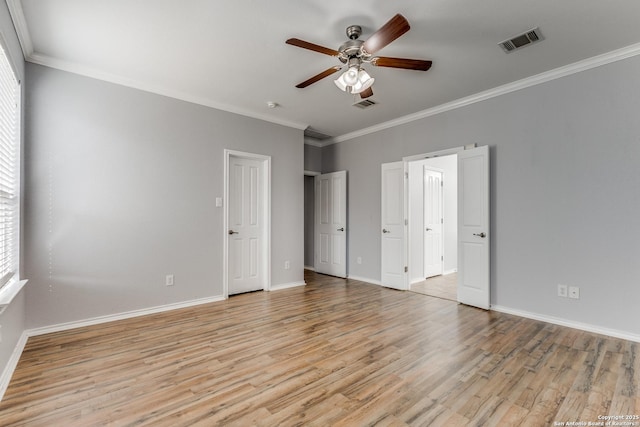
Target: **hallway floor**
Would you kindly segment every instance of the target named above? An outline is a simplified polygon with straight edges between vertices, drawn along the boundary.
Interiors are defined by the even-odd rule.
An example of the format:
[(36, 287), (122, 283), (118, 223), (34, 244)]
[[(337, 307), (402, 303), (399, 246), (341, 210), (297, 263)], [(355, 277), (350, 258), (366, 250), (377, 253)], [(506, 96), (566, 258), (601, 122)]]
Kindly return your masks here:
[(413, 292), (445, 299), (453, 301), (457, 301), (457, 273), (454, 273), (446, 275), (442, 275), (429, 278), (421, 282), (414, 283), (410, 286), (410, 290)]

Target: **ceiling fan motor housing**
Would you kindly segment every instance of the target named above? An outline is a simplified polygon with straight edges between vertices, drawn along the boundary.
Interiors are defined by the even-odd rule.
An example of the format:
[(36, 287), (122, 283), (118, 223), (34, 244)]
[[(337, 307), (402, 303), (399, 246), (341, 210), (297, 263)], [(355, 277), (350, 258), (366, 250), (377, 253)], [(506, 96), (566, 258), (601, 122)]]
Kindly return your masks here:
[(341, 62), (346, 63), (352, 58), (357, 58), (362, 56), (362, 47), (364, 43), (363, 41), (355, 39), (347, 41), (340, 46), (339, 51), (339, 58)]

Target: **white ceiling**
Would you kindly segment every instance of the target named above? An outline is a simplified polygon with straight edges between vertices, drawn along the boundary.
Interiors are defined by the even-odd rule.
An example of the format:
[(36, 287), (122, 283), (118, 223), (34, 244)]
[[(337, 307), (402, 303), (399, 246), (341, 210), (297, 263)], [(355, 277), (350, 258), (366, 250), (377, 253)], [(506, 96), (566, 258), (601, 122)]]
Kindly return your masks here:
[[(542, 0), (534, 1), (494, 0), (357, 0), (35, 0), (8, 0), (27, 60), (37, 63), (303, 129), (309, 127), (338, 139), (384, 123), (473, 99), (477, 94), (622, 48), (626, 55), (640, 53), (640, 0)], [(426, 72), (367, 66), (375, 79), (373, 99), (379, 104), (365, 110), (352, 107), (353, 97), (339, 90), (330, 77), (301, 90), (294, 85), (340, 62), (335, 58), (285, 44), (286, 39), (294, 37), (335, 49), (346, 40), (345, 29), (350, 24), (362, 25), (364, 40), (398, 12), (404, 15), (412, 26), (410, 31), (380, 51), (378, 55), (433, 60), (434, 66)], [(538, 26), (546, 40), (506, 55), (497, 43)], [(267, 101), (277, 102), (278, 108), (268, 109)]]

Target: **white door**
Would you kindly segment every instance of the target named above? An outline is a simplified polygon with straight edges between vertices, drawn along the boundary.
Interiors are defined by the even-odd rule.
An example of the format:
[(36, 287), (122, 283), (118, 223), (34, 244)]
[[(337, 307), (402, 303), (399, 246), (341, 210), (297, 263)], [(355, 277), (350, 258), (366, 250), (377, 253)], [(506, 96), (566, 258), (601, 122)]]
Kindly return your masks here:
[(443, 274), (443, 212), (442, 201), (443, 199), (442, 172), (423, 166), (424, 212), (424, 277), (427, 278)]
[(228, 180), (228, 295), (265, 289), (265, 273), (264, 263), (265, 251), (264, 242), (266, 226), (263, 222), (264, 202), (263, 162), (259, 160), (236, 157), (229, 157)]
[(404, 179), (405, 175), (403, 162), (382, 164), (381, 187), (381, 284), (387, 287), (405, 290), (405, 277), (407, 273), (405, 266), (404, 213)]
[(489, 227), (489, 154), (488, 145), (463, 151), (458, 154), (458, 302), (488, 310), (490, 306), (489, 255), (490, 232)]
[(346, 277), (346, 245), (347, 185), (347, 178), (346, 171), (341, 171), (315, 176), (316, 193), (315, 238), (315, 272), (341, 277)]

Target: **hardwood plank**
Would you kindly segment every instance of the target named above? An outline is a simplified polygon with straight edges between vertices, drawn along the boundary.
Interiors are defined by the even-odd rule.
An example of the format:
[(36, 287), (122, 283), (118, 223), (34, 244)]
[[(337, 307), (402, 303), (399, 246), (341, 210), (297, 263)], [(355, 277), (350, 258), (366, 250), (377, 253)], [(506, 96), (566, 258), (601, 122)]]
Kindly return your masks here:
[(306, 273), (307, 286), (268, 293), (262, 292), (234, 296), (229, 300), (30, 338), (0, 406), (0, 426), (212, 426), (377, 425), (381, 426), (432, 425), (542, 426), (557, 421), (597, 421), (597, 415), (636, 414), (640, 409), (638, 344), (495, 312), (489, 312), (410, 292), (400, 292), (360, 282)]

